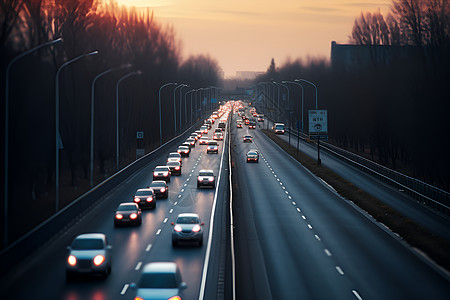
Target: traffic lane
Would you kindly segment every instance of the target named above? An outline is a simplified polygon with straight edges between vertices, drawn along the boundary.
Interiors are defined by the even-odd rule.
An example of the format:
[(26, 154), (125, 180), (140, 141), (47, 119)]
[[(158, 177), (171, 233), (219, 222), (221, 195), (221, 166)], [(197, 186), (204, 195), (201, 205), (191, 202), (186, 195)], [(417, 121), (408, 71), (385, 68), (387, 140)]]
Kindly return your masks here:
[[(328, 260), (310, 230), (307, 226), (301, 226), (302, 220), (297, 212), (292, 206), (273, 174), (263, 161), (259, 163), (246, 163), (245, 155), (237, 155), (233, 160), (235, 168), (233, 173), (246, 180), (236, 183), (239, 187), (239, 192), (248, 197), (244, 199), (235, 199), (234, 202), (241, 201), (241, 207), (247, 207), (245, 213), (236, 208), (236, 212), (244, 218), (250, 215), (255, 219), (256, 236), (250, 236), (252, 244), (257, 243), (262, 250), (264, 265), (267, 270), (267, 282), (270, 287), (270, 292), (274, 299), (291, 297), (313, 299), (319, 298), (328, 299), (348, 299), (351, 295), (351, 291), (348, 287), (348, 283), (336, 273), (332, 261)], [(255, 282), (254, 287), (263, 286), (264, 282)], [(259, 266), (252, 272), (258, 272)], [(249, 146), (242, 144), (242, 148)], [(235, 229), (239, 233), (241, 228)], [(248, 258), (240, 258), (241, 261)], [(237, 278), (238, 284), (241, 279)]]
[[(173, 202), (174, 195), (177, 195), (176, 191), (180, 186), (178, 178), (174, 178), (173, 182), (169, 184), (169, 200), (158, 200), (156, 211), (143, 211), (143, 223), (141, 227), (135, 228), (113, 228), (113, 212), (121, 202), (132, 201), (132, 197), (137, 189), (145, 187), (152, 181), (152, 171), (156, 165), (165, 165), (165, 154), (158, 160), (153, 162), (136, 175), (128, 179), (126, 183), (116, 189), (115, 193), (110, 195), (92, 210), (92, 212), (67, 233), (65, 240), (53, 245), (53, 249), (47, 249), (40, 259), (32, 269), (24, 267), (24, 270), (19, 270), (23, 275), (18, 278), (8, 290), (7, 294), (15, 295), (19, 298), (28, 298), (36, 292), (43, 291), (51, 298), (64, 299), (80, 297), (85, 298), (89, 295), (97, 295), (97, 297), (106, 297), (113, 300), (119, 293), (119, 286), (128, 279), (123, 276), (124, 272), (115, 272), (115, 266), (119, 266), (119, 270), (130, 270), (134, 268), (133, 258), (140, 256), (152, 240), (152, 234), (155, 230), (155, 226), (162, 221), (161, 211), (166, 211), (169, 204)], [(104, 232), (113, 246), (113, 268), (112, 273), (105, 282), (95, 280), (92, 284), (88, 281), (86, 285), (80, 285), (76, 283), (65, 285), (65, 272), (66, 248), (75, 236), (86, 232)], [(184, 168), (190, 168), (195, 164), (189, 160), (184, 158)], [(23, 289), (25, 283), (29, 288)], [(41, 273), (45, 270), (45, 278)], [(57, 278), (58, 284), (54, 285)]]
[[(402, 214), (428, 229), (432, 232), (447, 239), (450, 239), (450, 219), (436, 211), (422, 205), (418, 202), (407, 195), (387, 184), (378, 180), (364, 172), (361, 171), (348, 163), (344, 160), (339, 159), (323, 150), (320, 153), (322, 165), (323, 165), (354, 184), (379, 200), (391, 206)], [(300, 144), (299, 149), (312, 158), (317, 159), (317, 145), (306, 143), (300, 140)], [(291, 145), (296, 146), (297, 138), (291, 135)], [(288, 141), (288, 136), (286, 135), (279, 135), (283, 140)]]
[[(281, 191), (287, 192), (295, 206), (301, 210), (301, 215), (315, 233), (327, 251), (327, 255), (331, 254), (336, 260), (336, 267), (355, 284), (355, 289), (367, 297), (384, 298), (414, 298), (419, 295), (424, 298), (432, 292), (436, 298), (443, 297), (449, 291), (448, 278), (444, 277), (397, 239), (383, 230), (366, 216), (349, 205), (346, 201), (339, 197), (322, 183), (305, 174), (300, 167), (292, 168), (296, 163), (283, 152), (278, 151), (271, 140), (262, 135), (258, 145), (263, 149), (264, 156), (280, 182)], [(419, 278), (422, 285), (413, 285)]]

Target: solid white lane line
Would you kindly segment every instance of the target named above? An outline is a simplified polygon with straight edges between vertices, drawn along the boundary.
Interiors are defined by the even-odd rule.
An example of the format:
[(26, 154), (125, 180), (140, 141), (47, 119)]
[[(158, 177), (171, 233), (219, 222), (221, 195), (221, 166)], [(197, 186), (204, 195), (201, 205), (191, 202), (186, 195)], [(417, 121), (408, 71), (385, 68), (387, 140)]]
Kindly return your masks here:
[(139, 270), (141, 268), (142, 264), (142, 262), (138, 262), (138, 263), (135, 268), (135, 270)]
[(124, 295), (126, 292), (129, 286), (129, 284), (125, 284), (120, 293), (122, 295)]

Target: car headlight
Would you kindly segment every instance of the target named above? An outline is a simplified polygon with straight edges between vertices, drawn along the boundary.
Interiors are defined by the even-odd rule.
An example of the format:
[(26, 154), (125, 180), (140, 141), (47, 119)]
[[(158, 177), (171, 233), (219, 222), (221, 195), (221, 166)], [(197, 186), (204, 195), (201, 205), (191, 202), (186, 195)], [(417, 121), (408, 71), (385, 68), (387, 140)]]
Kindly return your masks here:
[(193, 232), (199, 232), (201, 228), (200, 225), (196, 224), (192, 229)]
[(175, 225), (174, 230), (177, 232), (181, 232), (182, 230), (181, 226), (179, 225)]
[(105, 257), (102, 255), (99, 255), (95, 256), (93, 260), (94, 264), (94, 265), (98, 266), (102, 264), (105, 260)]
[(70, 255), (68, 258), (68, 260), (67, 260), (69, 265), (74, 266), (76, 265), (77, 261), (76, 257), (74, 255)]
[(139, 197), (135, 197), (134, 200), (134, 202), (139, 203), (141, 199)]
[(130, 216), (130, 219), (134, 219), (133, 220), (137, 218), (138, 215), (136, 213), (132, 213)]
[(116, 219), (122, 220), (120, 219), (123, 219), (123, 215), (121, 214), (116, 214), (115, 218), (116, 216)]
[(153, 197), (147, 197), (146, 200), (148, 202), (152, 202), (153, 201)]

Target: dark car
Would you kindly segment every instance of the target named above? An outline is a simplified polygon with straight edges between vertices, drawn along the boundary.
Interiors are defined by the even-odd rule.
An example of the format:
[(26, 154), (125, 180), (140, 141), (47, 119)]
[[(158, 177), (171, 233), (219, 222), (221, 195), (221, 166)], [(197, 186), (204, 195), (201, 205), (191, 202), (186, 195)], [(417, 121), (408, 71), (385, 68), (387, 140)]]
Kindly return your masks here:
[(73, 275), (78, 274), (100, 274), (104, 277), (108, 276), (111, 272), (112, 251), (112, 246), (108, 244), (105, 234), (101, 233), (88, 233), (86, 234), (81, 234), (74, 239), (71, 246), (67, 247), (69, 253), (66, 262), (66, 273), (67, 279), (69, 282)]
[(259, 153), (257, 151), (251, 150), (247, 152), (246, 156), (246, 160), (247, 164), (249, 162), (254, 162), (258, 163), (259, 161)]
[(199, 188), (205, 186), (210, 186), (213, 188), (215, 188), (215, 176), (213, 170), (200, 170), (200, 171), (197, 177), (197, 188)]
[(169, 194), (168, 188), (169, 190), (169, 188), (165, 180), (156, 180), (151, 183), (149, 187), (150, 188), (153, 190), (157, 198), (158, 197), (159, 197), (167, 199)]
[(256, 122), (254, 121), (250, 121), (248, 126), (250, 130), (251, 129), (256, 129)]
[(170, 182), (171, 172), (170, 173), (170, 168), (166, 166), (158, 166), (154, 169), (153, 174), (153, 180), (163, 180), (167, 182)]
[(186, 146), (182, 146), (184, 145), (178, 147), (177, 151), (180, 155), (185, 157), (189, 157), (190, 153), (190, 148)]
[(187, 242), (191, 241), (193, 242), (197, 242), (199, 246), (202, 246), (203, 240), (203, 233), (202, 226), (205, 225), (201, 221), (198, 215), (194, 213), (182, 213), (178, 215), (176, 221), (172, 225), (174, 226), (172, 232), (172, 246), (177, 246), (179, 242)]
[(179, 162), (175, 161), (169, 161), (171, 162), (167, 162), (166, 165), (167, 166), (170, 168), (171, 174), (172, 175), (181, 175), (181, 164)]
[(156, 196), (153, 189), (147, 188), (145, 189), (138, 189), (135, 194), (133, 198), (134, 203), (139, 204), (137, 205), (141, 208), (145, 208), (154, 209), (156, 208)]
[(137, 204), (133, 202), (128, 202), (124, 203), (121, 203), (117, 209), (115, 210), (114, 219), (114, 226), (116, 227), (120, 225), (141, 225), (142, 221), (141, 216), (141, 210)]

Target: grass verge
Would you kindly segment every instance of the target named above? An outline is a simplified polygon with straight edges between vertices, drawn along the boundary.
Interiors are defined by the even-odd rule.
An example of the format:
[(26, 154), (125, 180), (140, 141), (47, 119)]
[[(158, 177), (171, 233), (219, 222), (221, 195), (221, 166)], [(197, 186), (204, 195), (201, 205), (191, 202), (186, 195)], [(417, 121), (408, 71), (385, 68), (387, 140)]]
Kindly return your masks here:
[(350, 200), (373, 217), (377, 221), (385, 225), (407, 242), (411, 246), (418, 249), (436, 263), (448, 271), (450, 271), (450, 241), (433, 234), (427, 229), (402, 215), (386, 204), (362, 190), (350, 182), (341, 177), (337, 174), (323, 166), (318, 166), (317, 161), (308, 156), (283, 140), (272, 132), (265, 129), (260, 130), (269, 137), (285, 151), (313, 173), (328, 183), (343, 197)]

